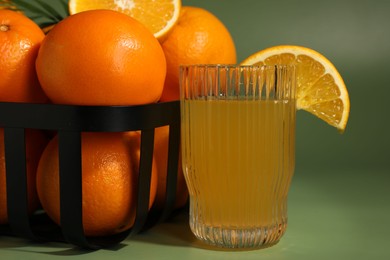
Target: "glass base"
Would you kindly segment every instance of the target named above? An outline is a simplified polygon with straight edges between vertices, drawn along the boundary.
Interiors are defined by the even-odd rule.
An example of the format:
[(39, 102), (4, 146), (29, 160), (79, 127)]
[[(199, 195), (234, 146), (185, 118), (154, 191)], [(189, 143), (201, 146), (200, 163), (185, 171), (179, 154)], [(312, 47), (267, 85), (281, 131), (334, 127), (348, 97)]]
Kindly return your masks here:
[(278, 225), (257, 228), (240, 229), (236, 228), (214, 227), (197, 223), (190, 218), (190, 226), (192, 231), (197, 238), (203, 241), (207, 244), (223, 248), (240, 249), (255, 249), (266, 248), (277, 244), (285, 232), (287, 227), (287, 223), (283, 223)]

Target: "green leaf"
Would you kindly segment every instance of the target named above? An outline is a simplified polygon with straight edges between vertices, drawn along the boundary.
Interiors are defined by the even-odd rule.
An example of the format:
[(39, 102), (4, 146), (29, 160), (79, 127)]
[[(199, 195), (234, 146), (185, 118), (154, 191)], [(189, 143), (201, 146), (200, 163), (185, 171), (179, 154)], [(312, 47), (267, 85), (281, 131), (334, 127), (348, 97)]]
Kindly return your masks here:
[(68, 0), (54, 0), (50, 1), (42, 0), (0, 0), (0, 9), (3, 7), (7, 9), (14, 9), (22, 11), (23, 13), (35, 22), (42, 28), (47, 26), (53, 24), (57, 23), (62, 20), (69, 15), (68, 6)]
[(13, 1), (17, 6), (20, 9), (25, 12), (28, 11), (32, 13), (38, 14), (43, 16), (52, 20), (57, 20), (57, 17), (49, 10), (45, 9), (45, 6), (42, 6), (41, 3), (42, 1), (37, 0), (33, 1), (29, 1), (29, 2), (21, 0), (13, 0)]
[(40, 0), (36, 0), (36, 2), (39, 2), (42, 7), (43, 8), (51, 14), (59, 21), (61, 21), (63, 18), (59, 12), (54, 8), (45, 2), (46, 1)]
[(18, 9), (8, 0), (0, 0), (0, 10), (3, 9), (7, 9), (14, 10)]

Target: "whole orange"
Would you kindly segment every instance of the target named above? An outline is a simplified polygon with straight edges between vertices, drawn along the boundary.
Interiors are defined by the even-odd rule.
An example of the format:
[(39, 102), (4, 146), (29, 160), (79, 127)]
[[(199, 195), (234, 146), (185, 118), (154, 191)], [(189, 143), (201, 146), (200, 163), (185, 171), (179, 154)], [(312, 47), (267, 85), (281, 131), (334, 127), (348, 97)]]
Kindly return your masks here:
[(43, 89), (49, 98), (55, 103), (85, 105), (136, 105), (157, 102), (161, 96), (166, 72), (166, 60), (160, 44), (150, 31), (139, 22), (127, 15), (112, 10), (91, 10), (69, 16), (57, 24), (47, 35), (39, 51), (36, 63), (38, 77)]
[[(167, 171), (168, 156), (169, 134), (169, 126), (163, 126), (155, 129), (154, 152), (154, 156), (158, 174), (158, 181), (157, 192), (155, 202), (156, 208), (160, 209), (164, 208), (166, 195)], [(181, 159), (179, 155), (176, 189), (176, 197), (175, 201), (174, 208), (179, 208), (185, 205), (187, 201), (188, 197), (188, 189), (185, 181), (181, 164)]]
[(0, 10), (0, 51), (1, 55), (0, 64), (0, 101), (17, 102), (35, 102), (39, 103), (46, 102), (47, 98), (41, 88), (36, 75), (35, 66), (35, 62), (40, 45), (45, 36), (41, 29), (31, 20), (22, 14), (8, 10)]
[[(39, 160), (42, 153), (47, 143), (47, 138), (41, 131), (35, 130), (26, 130), (26, 169), (27, 185), (28, 203), (28, 207), (29, 213), (33, 213), (39, 206), (39, 202), (36, 189), (36, 174)], [(0, 224), (4, 224), (8, 222), (7, 198), (6, 189), (6, 174), (5, 163), (4, 136), (4, 132), (3, 128), (0, 128)]]
[(197, 7), (182, 6), (181, 13), (179, 19), (174, 28), (162, 45), (167, 61), (167, 73), (163, 93), (161, 97), (161, 101), (179, 100), (179, 65), (198, 64), (236, 64), (236, 49), (232, 38), (228, 30), (222, 22), (214, 15), (208, 11)]
[[(140, 156), (140, 134), (136, 131), (126, 133), (82, 133), (82, 207), (84, 231), (87, 236), (102, 236), (115, 234), (130, 228), (134, 223), (135, 218), (139, 160)], [(60, 225), (60, 210), (58, 154), (58, 138), (54, 137), (45, 150), (39, 163), (37, 177), (37, 190), (43, 208), (46, 212), (56, 223)], [(149, 209), (153, 203), (155, 198), (157, 186), (157, 175), (155, 167), (153, 167), (151, 183)]]

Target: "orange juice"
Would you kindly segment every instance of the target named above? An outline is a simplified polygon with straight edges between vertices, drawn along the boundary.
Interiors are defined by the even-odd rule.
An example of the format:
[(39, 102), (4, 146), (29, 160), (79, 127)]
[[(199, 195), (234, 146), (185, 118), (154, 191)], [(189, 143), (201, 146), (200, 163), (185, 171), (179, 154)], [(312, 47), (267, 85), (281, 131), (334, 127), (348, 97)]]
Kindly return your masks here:
[[(264, 244), (279, 240), (285, 231), (287, 218), (287, 195), (294, 169), (295, 155), (295, 100), (227, 100), (207, 99), (189, 100), (184, 99), (182, 103), (182, 139), (183, 167), (190, 194), (190, 223), (192, 231), (199, 237), (228, 235), (230, 239), (241, 239), (246, 232), (259, 234), (258, 240), (264, 239)], [(231, 238), (232, 234), (236, 234), (238, 238)]]

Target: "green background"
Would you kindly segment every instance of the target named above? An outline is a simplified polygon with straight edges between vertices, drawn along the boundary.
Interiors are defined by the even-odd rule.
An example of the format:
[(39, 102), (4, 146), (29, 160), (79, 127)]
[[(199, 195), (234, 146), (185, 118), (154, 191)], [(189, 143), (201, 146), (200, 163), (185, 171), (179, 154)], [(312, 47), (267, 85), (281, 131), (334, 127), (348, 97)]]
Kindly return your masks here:
[(43, 244), (0, 236), (0, 259), (51, 259), (55, 258), (84, 259), (301, 259), (390, 259), (389, 239), (390, 227), (388, 223), (390, 218), (389, 163), (389, 112), (388, 103), (390, 70), (388, 64), (390, 60), (390, 1), (380, 0), (332, 0), (322, 1), (300, 0), (239, 0), (183, 0), (183, 4), (202, 7), (214, 13), (228, 28), (235, 42), (239, 62), (256, 51), (272, 46), (283, 44), (302, 45), (319, 51), (332, 61), (343, 77), (349, 91), (351, 102), (350, 118), (345, 134), (339, 134), (337, 130), (304, 111), (297, 112), (296, 170), (289, 195), (289, 225), (286, 233), (278, 245), (268, 249), (242, 252), (227, 252), (207, 247), (193, 237), (188, 226), (188, 215), (183, 213), (169, 221), (124, 242), (116, 248), (89, 252), (64, 244), (47, 243)]
[(346, 131), (342, 136), (336, 130), (304, 111), (298, 111), (297, 132), (297, 174), (304, 168), (308, 168), (315, 174), (316, 170), (326, 168), (389, 168), (389, 149), (390, 145), (389, 128), (389, 121), (390, 71), (388, 64), (390, 60), (390, 1), (380, 0), (375, 1), (365, 0), (333, 0), (321, 1), (299, 0), (252, 0), (232, 1), (215, 0), (211, 1), (187, 0), (182, 4), (204, 7), (209, 10), (222, 20), (231, 33), (236, 45), (238, 61), (241, 61), (253, 53), (267, 47), (283, 44), (300, 45), (314, 49), (325, 55), (336, 67), (342, 76), (349, 91), (351, 102), (350, 118)]

